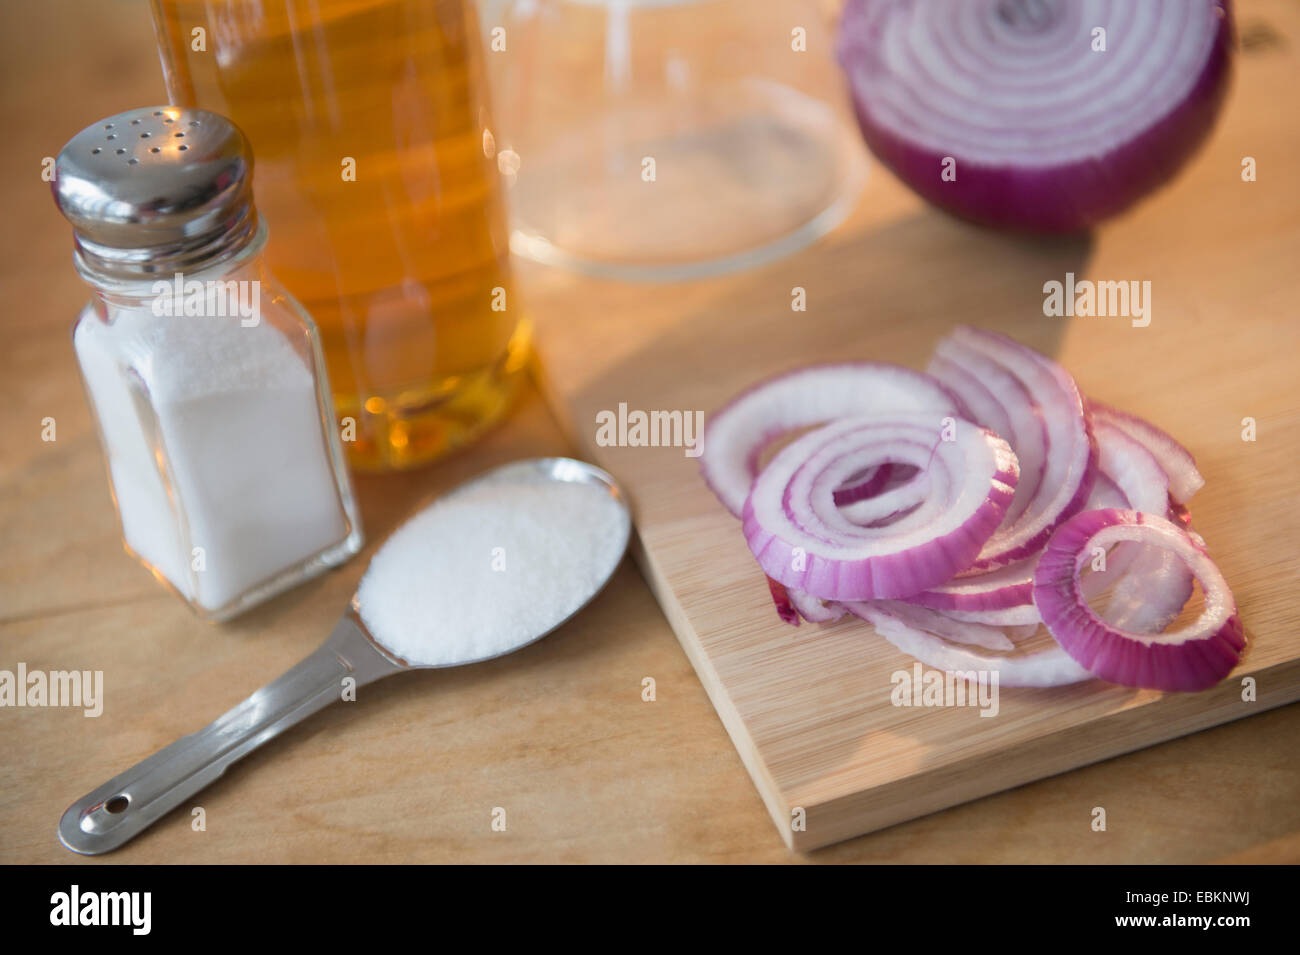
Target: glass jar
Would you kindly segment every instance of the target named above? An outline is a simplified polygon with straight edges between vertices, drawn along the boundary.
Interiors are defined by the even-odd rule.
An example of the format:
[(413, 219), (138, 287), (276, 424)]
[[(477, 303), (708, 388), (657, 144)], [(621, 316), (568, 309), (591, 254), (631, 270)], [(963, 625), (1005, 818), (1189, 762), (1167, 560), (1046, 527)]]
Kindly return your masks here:
[(503, 415), (525, 367), (529, 334), (511, 282), (503, 195), (482, 63), (483, 54), (473, 0), (151, 0), (165, 80), (172, 102), (228, 115), (249, 136), (258, 160), (257, 204), (277, 237), (269, 252), (271, 267), (316, 319), (321, 331), (338, 414), (355, 422), (357, 437), (346, 448), (353, 466), (384, 471), (421, 464), (470, 441)]
[(866, 175), (863, 146), (831, 50), (833, 33), (820, 0), (495, 0), (485, 17), (505, 48), (489, 57), (498, 123), (497, 148), (519, 159), (510, 192), (513, 215), (512, 249), (519, 256), (601, 277), (648, 281), (693, 279), (762, 264), (798, 250), (836, 227), (855, 207)]
[(55, 198), (76, 231), (76, 267), (95, 293), (73, 327), (73, 344), (105, 456), (126, 550), (203, 616), (223, 620), (354, 555), (362, 546), (362, 530), (333, 412), (319, 333), (311, 318), (275, 280), (264, 257), (268, 231), (251, 202), (251, 152), (241, 132), (224, 118), (205, 111), (159, 107), (125, 112), (92, 125), (70, 141), (56, 160)]

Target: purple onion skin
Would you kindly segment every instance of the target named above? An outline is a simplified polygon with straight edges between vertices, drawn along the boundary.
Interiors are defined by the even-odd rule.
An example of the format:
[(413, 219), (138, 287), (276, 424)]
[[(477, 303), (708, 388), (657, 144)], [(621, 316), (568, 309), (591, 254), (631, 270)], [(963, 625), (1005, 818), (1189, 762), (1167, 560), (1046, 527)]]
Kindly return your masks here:
[(877, 495), (889, 482), (892, 472), (892, 464), (885, 462), (878, 466), (870, 478), (855, 486), (836, 490), (833, 498), (836, 505), (842, 507)]
[(779, 618), (788, 625), (800, 626), (800, 615), (792, 602), (784, 585), (769, 576), (767, 580), (769, 591)]
[[(1148, 130), (1099, 159), (1031, 170), (1008, 166), (990, 167), (954, 155), (961, 171), (956, 181), (942, 182), (939, 174), (945, 153), (921, 148), (873, 122), (865, 113), (861, 99), (851, 87), (854, 111), (866, 143), (875, 156), (903, 182), (929, 202), (959, 218), (998, 229), (1036, 234), (1065, 234), (1084, 231), (1124, 211), (1174, 176), (1210, 134), (1227, 95), (1235, 35), (1230, 0), (1217, 0), (1221, 16), (1211, 52), (1197, 80), (1183, 102)], [(848, 0), (841, 20), (839, 58), (846, 65), (854, 55), (852, 31), (867, 5), (880, 0)]]

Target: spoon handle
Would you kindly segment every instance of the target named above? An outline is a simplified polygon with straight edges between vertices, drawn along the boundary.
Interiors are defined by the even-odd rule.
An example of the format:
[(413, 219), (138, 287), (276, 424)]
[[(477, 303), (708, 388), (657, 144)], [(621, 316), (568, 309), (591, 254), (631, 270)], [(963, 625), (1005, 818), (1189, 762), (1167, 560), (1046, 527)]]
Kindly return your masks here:
[(201, 730), (181, 738), (84, 796), (65, 811), (58, 826), (59, 839), (68, 848), (81, 854), (99, 854), (119, 847), (222, 775), (227, 767), (295, 724), (341, 698), (346, 676), (360, 686), (403, 669), (380, 654), (354, 619), (345, 615), (326, 642), (309, 656)]

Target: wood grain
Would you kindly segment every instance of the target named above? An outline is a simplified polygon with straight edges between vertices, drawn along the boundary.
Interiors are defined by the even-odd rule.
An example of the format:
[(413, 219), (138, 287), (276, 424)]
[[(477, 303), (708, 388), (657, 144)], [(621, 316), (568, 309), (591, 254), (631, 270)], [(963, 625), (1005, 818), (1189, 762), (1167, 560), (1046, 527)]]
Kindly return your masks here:
[[(546, 387), (577, 445), (629, 485), (640, 532), (640, 563), (787, 844), (805, 850), (1300, 698), (1296, 475), (1300, 454), (1300, 395), (1293, 372), (1300, 336), (1292, 285), (1300, 244), (1300, 125), (1273, 107), (1300, 94), (1295, 46), (1244, 59), (1228, 105), (1213, 138), (1178, 179), (1130, 214), (1084, 237), (1041, 240), (997, 235), (948, 218), (921, 203), (877, 166), (853, 220), (815, 247), (766, 269), (665, 292), (579, 279), (548, 289), (549, 275), (537, 275), (530, 298), (538, 315)], [(1194, 697), (1135, 691), (1099, 683), (1049, 691), (1002, 689), (1000, 715), (986, 720), (970, 709), (900, 709), (890, 705), (891, 673), (912, 663), (859, 621), (793, 630), (775, 619), (764, 582), (734, 522), (701, 483), (696, 461), (674, 448), (601, 447), (596, 443), (596, 415), (617, 408), (711, 412), (758, 379), (799, 365), (838, 358), (869, 358), (922, 367), (935, 342), (957, 322), (998, 329), (1062, 361), (1089, 395), (1150, 418), (1184, 439), (1196, 455), (1209, 484), (1193, 503), (1194, 518), (1233, 588), (1253, 646), (1233, 678)], [(1048, 318), (1043, 313), (1043, 285), (1070, 273), (1081, 279), (1151, 282), (1151, 324), (1138, 328), (1127, 318)], [(1289, 37), (1300, 27), (1300, 10), (1270, 4), (1271, 21)], [(1256, 157), (1259, 181), (1241, 179), (1242, 156)], [(1259, 700), (1242, 702), (1241, 678), (1258, 680)], [(800, 807), (807, 812), (807, 830), (791, 829), (791, 814)], [(795, 288), (806, 290), (807, 312), (790, 307)], [(1242, 441), (1246, 417), (1257, 421), (1257, 441)]]
[[(107, 700), (98, 720), (67, 710), (0, 709), (0, 863), (646, 862), (651, 863), (1300, 862), (1300, 707), (1286, 707), (949, 809), (809, 854), (792, 853), (773, 835), (770, 820), (695, 673), (639, 574), (625, 567), (599, 602), (544, 643), (481, 669), (410, 675), (378, 684), (351, 709), (336, 707), (271, 744), (201, 795), (208, 831), (194, 832), (188, 810), (178, 811), (118, 853), (96, 859), (71, 856), (53, 833), (60, 812), (81, 793), (226, 709), (317, 646), (359, 577), (368, 555), (226, 627), (203, 624), (121, 553), (103, 471), (74, 367), (68, 328), (87, 293), (71, 269), (70, 237), (39, 175), (40, 163), (82, 126), (102, 116), (162, 99), (162, 84), (144, 0), (48, 0), (39, 4), (0, 4), (0, 112), (10, 133), (0, 154), (0, 196), (10, 222), (0, 232), (0, 396), (6, 425), (0, 445), (0, 668), (103, 668)], [(667, 315), (689, 320), (731, 294), (710, 283), (651, 289), (595, 286), (553, 273), (535, 285), (552, 328), (570, 307), (587, 335), (587, 357), (556, 370), (581, 382), (647, 346)], [(422, 497), (502, 460), (573, 451), (534, 394), (501, 430), (467, 453), (423, 472), (359, 482), (363, 518), (373, 543)], [(1242, 21), (1272, 25), (1288, 58), (1300, 39), (1286, 3), (1242, 2)], [(1271, 626), (1295, 624), (1284, 558), (1272, 586), (1252, 590), (1251, 610), (1279, 606)], [(1225, 509), (1255, 482), (1226, 455), (1214, 464), (1211, 489)], [(1259, 91), (1295, 66), (1274, 43), (1243, 62), (1243, 75), (1260, 72)], [(1234, 242), (1245, 233), (1230, 205), (1187, 220), (1205, 234)], [(1266, 91), (1258, 108), (1232, 107), (1261, 129), (1284, 118), (1286, 104)], [(907, 195), (881, 189), (867, 194), (881, 216), (905, 217)], [(1260, 397), (1249, 367), (1232, 373), (1245, 404)], [(1116, 401), (1142, 397), (1141, 389), (1106, 375)], [(1092, 832), (1089, 812), (1098, 804), (1108, 809), (1108, 832)], [(510, 813), (507, 833), (488, 827), (494, 805)], [(40, 420), (57, 419), (58, 441), (40, 441)], [(657, 679), (657, 702), (641, 702), (641, 679)], [(1230, 279), (1248, 286), (1264, 273), (1262, 266)], [(864, 316), (874, 307), (865, 285), (857, 297)], [(1295, 227), (1279, 208), (1270, 229)], [(1206, 532), (1218, 548), (1226, 543), (1218, 527)], [(1278, 524), (1274, 547), (1284, 545), (1287, 526)], [(706, 381), (720, 362), (701, 362)]]

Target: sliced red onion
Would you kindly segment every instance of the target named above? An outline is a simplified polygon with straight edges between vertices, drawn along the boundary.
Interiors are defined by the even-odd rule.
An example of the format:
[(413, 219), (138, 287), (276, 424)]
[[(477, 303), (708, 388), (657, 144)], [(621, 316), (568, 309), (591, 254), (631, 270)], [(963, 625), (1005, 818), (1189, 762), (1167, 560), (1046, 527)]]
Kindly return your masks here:
[[(1144, 550), (1131, 543), (1120, 543), (1113, 551), (1107, 570), (1114, 570), (1118, 561), (1122, 572), (1107, 603), (1106, 618), (1111, 624), (1129, 630), (1147, 633), (1159, 632), (1175, 619), (1193, 592), (1193, 576), (1183, 561), (1170, 550), (1152, 548)], [(1111, 417), (1104, 414), (1094, 418), (1094, 431), (1099, 447), (1099, 468), (1103, 475), (1114, 481), (1123, 499), (1122, 503), (1110, 506), (1159, 515), (1168, 509), (1170, 498), (1169, 477), (1157, 458), (1146, 445), (1115, 425)], [(1092, 574), (1088, 582), (1101, 575)]]
[(828, 602), (812, 596), (796, 589), (787, 589), (787, 593), (790, 601), (804, 619), (812, 623), (830, 623), (841, 619), (847, 611), (845, 605), (834, 601)]
[(1169, 495), (1169, 479), (1156, 457), (1141, 443), (1132, 438), (1129, 434), (1104, 420), (1093, 420), (1093, 430), (1098, 446), (1098, 467), (1101, 474), (1114, 484), (1124, 499), (1126, 508), (1158, 515), (1164, 514), (1168, 507)]
[[(933, 355), (927, 367), (927, 372), (945, 385), (964, 402), (971, 420), (987, 428), (1005, 439), (1013, 449), (1024, 443), (1018, 435), (1007, 409), (1002, 402), (976, 374), (961, 365), (946, 358), (941, 351)], [(1021, 388), (1019, 396), (1032, 416), (1032, 404)], [(1038, 435), (1042, 435), (1041, 421), (1033, 429)], [(1022, 474), (1026, 468), (1022, 461)], [(1042, 472), (1040, 463), (1037, 471)]]
[(1090, 602), (1117, 584), (1124, 576), (1142, 551), (1140, 547), (1129, 542), (1121, 542), (1110, 548), (1105, 555), (1104, 567), (1094, 570), (1081, 580), (1081, 591), (1084, 599)]
[[(881, 450), (873, 444), (843, 453), (822, 470), (807, 469), (797, 476), (787, 498), (787, 509), (800, 523), (820, 522), (850, 537), (864, 538), (878, 536), (876, 528), (888, 524), (894, 533), (924, 525), (943, 509), (952, 484), (947, 471), (942, 468), (920, 471), (902, 488), (843, 508), (835, 506), (834, 495), (827, 490), (842, 484), (844, 474), (860, 468), (861, 462), (878, 458)], [(909, 440), (913, 454), (929, 450), (923, 440)]]
[[(1042, 620), (1032, 601), (1033, 575), (1037, 560), (1036, 556), (1006, 567), (969, 577), (959, 576), (949, 583), (903, 599), (910, 604), (937, 610), (952, 618), (1002, 627), (1038, 625)], [(1116, 582), (1127, 568), (1134, 554), (1109, 556), (1109, 574), (1091, 574), (1085, 581), (1086, 596), (1091, 598)]]
[(834, 500), (837, 505), (844, 506), (879, 494), (889, 484), (894, 472), (893, 466), (889, 463), (871, 467), (847, 480), (842, 486), (835, 491)]
[(867, 497), (839, 507), (841, 515), (853, 524), (866, 527), (877, 526), (904, 514), (910, 514), (916, 507), (932, 497), (934, 493), (930, 474), (925, 471), (918, 471), (904, 482), (872, 497)]
[(1195, 460), (1188, 450), (1167, 433), (1143, 419), (1098, 402), (1089, 400), (1089, 406), (1095, 422), (1102, 422), (1122, 431), (1145, 447), (1156, 459), (1168, 478), (1169, 495), (1176, 504), (1184, 506), (1205, 483), (1195, 464)]
[[(908, 625), (954, 643), (981, 647), (990, 650), (1010, 652), (1015, 649), (1014, 643), (1000, 630), (980, 623), (958, 620), (939, 612), (897, 601), (876, 601), (869, 605)], [(850, 602), (844, 605), (850, 613), (861, 617), (863, 608), (868, 605), (863, 602)]]
[[(997, 362), (964, 344), (953, 335), (939, 341), (927, 371), (951, 389), (968, 406), (984, 404), (980, 394), (971, 384), (974, 379), (997, 404), (997, 409), (986, 409), (982, 418), (972, 409), (973, 420), (1005, 438), (1016, 454), (1022, 471), (1016, 495), (1005, 519), (1009, 523), (1019, 518), (1035, 495), (1043, 478), (1047, 455), (1048, 437), (1039, 407), (1022, 382)], [(1003, 417), (1011, 431), (1005, 434), (997, 428)]]
[(1037, 634), (1042, 627), (1041, 620), (1032, 624), (1020, 625), (1006, 625), (1001, 628), (1006, 635), (1015, 643), (1018, 644), (1027, 640)]
[(872, 362), (849, 362), (808, 367), (775, 377), (746, 391), (710, 417), (705, 429), (701, 469), (706, 482), (734, 516), (740, 517), (764, 451), (775, 440), (791, 432), (837, 419), (871, 414), (930, 413), (938, 417), (963, 413), (959, 401), (930, 376), (896, 365)]
[(1017, 379), (1037, 405), (1046, 433), (1048, 451), (1040, 481), (1019, 515), (997, 530), (973, 565), (973, 569), (993, 569), (1035, 554), (1060, 523), (1081, 509), (1090, 494), (1096, 471), (1097, 449), (1081, 396), (1071, 376), (1057, 363), (1001, 334), (959, 325), (946, 340), (968, 354), (991, 360)]
[(910, 625), (872, 604), (858, 605), (857, 612), (875, 627), (878, 633), (901, 651), (938, 670), (967, 672), (976, 671), (999, 672), (999, 686), (1014, 687), (1047, 687), (1071, 684), (1092, 678), (1092, 674), (1076, 662), (1059, 646), (1017, 656), (1001, 656), (979, 653), (966, 646), (955, 644)]
[[(807, 369), (758, 387), (715, 416), (704, 469), (711, 486), (745, 494), (742, 516), (747, 542), (766, 573), (779, 614), (787, 621), (832, 622), (849, 611), (870, 621), (893, 643), (932, 666), (960, 670), (996, 670), (1005, 686), (1049, 686), (1099, 676), (1116, 682), (1165, 690), (1193, 690), (1213, 685), (1237, 663), (1245, 641), (1231, 595), (1191, 524), (1185, 502), (1203, 483), (1188, 452), (1168, 435), (1143, 420), (1100, 404), (1085, 405), (1069, 375), (1054, 362), (997, 334), (961, 327), (940, 343), (929, 368), (934, 378), (891, 366), (864, 363)], [(1160, 633), (1178, 618), (1199, 579), (1207, 607), (1197, 623), (1173, 633)], [(867, 389), (873, 409), (894, 400), (930, 408), (925, 412), (858, 416), (858, 387)], [(772, 442), (831, 417), (832, 421), (791, 441), (754, 479), (760, 460)], [(1060, 645), (1028, 653), (1016, 650), (1045, 626)], [(1104, 621), (1087, 604), (1108, 593)], [(1084, 576), (1098, 549), (1106, 565)], [(1014, 437), (1015, 445), (989, 430), (990, 423)]]
[[(1024, 624), (1040, 619), (1032, 603), (1033, 574), (1037, 559), (1037, 554), (1010, 565), (989, 572), (962, 575), (945, 584), (909, 598), (907, 602), (936, 609), (961, 613), (964, 619), (997, 625)], [(1113, 426), (1103, 425), (1096, 430), (1098, 451), (1095, 483), (1088, 500), (1106, 506), (1154, 508), (1169, 495), (1167, 480), (1154, 457), (1140, 444)], [(1120, 552), (1110, 564), (1110, 579), (1097, 575), (1090, 577), (1089, 582), (1100, 590), (1117, 580), (1136, 554)]]
[(1145, 550), (1138, 554), (1114, 588), (1107, 603), (1105, 618), (1111, 625), (1127, 630), (1148, 634), (1161, 632), (1177, 618), (1194, 592), (1194, 578), (1188, 567), (1176, 553), (1162, 548)]
[[(1208, 688), (1223, 679), (1238, 664), (1246, 640), (1228, 584), (1205, 552), (1184, 530), (1160, 516), (1127, 510), (1106, 509), (1080, 513), (1061, 526), (1049, 541), (1035, 573), (1034, 600), (1050, 632), (1073, 659), (1101, 678), (1119, 684), (1168, 691), (1193, 691)], [(1197, 622), (1177, 631), (1153, 634), (1125, 630), (1101, 620), (1089, 607), (1080, 591), (1081, 570), (1091, 559), (1094, 548), (1107, 548), (1124, 540), (1163, 547), (1183, 560), (1204, 592), (1205, 608)]]
[(997, 610), (1031, 604), (1033, 573), (1037, 555), (1004, 567), (971, 576), (959, 576), (948, 582), (908, 598), (908, 602), (936, 609), (971, 611)]
[(1031, 626), (1036, 629), (1042, 622), (1037, 609), (1032, 603), (1028, 603), (1001, 609), (968, 611), (952, 610), (937, 611), (954, 620), (983, 624), (995, 627), (1018, 627)]
[[(1053, 232), (1085, 229), (1123, 210), (1170, 178), (1208, 135), (1223, 102), (1229, 73), (1232, 30), (1227, 0), (1078, 0), (924, 0), (847, 0), (840, 27), (837, 56), (847, 74), (864, 139), (878, 158), (921, 196), (956, 215), (996, 227)], [(1106, 50), (1098, 50), (1099, 30), (1104, 31)]]
[[(1110, 507), (1159, 513), (1168, 502), (1168, 483), (1166, 475), (1150, 452), (1123, 432), (1107, 424), (1094, 422), (1094, 433), (1098, 446), (1098, 475), (1088, 502), (1091, 509)], [(1085, 599), (1091, 599), (1122, 579), (1139, 555), (1140, 548), (1122, 541), (1108, 552), (1105, 569), (1090, 574), (1084, 581)]]
[(799, 614), (795, 603), (784, 585), (768, 576), (767, 581), (770, 593), (779, 618), (786, 623), (797, 627), (800, 623)]
[[(743, 510), (744, 534), (763, 571), (782, 583), (826, 600), (869, 600), (908, 596), (947, 580), (970, 563), (996, 529), (1014, 492), (1018, 469), (1014, 456), (1003, 439), (962, 419), (918, 414), (845, 419), (805, 434), (781, 450), (756, 478)], [(862, 528), (838, 519), (832, 495), (839, 482), (822, 479), (851, 458), (854, 468), (885, 462), (907, 464), (928, 471), (934, 485), (944, 487), (937, 514), (921, 526)]]
[(1117, 508), (1124, 508), (1129, 505), (1123, 493), (1115, 483), (1104, 473), (1099, 470), (1094, 482), (1094, 485), (1085, 506), (1085, 509)]

